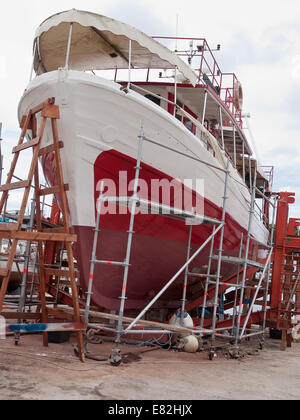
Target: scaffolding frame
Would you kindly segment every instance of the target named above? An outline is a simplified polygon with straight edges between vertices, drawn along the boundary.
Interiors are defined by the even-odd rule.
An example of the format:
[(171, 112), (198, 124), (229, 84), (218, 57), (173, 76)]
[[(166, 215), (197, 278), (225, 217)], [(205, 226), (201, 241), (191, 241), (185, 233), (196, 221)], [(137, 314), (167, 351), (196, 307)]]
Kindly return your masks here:
[[(167, 146), (145, 136), (143, 122), (138, 138), (138, 148), (133, 197), (103, 197), (103, 183), (101, 184), (99, 200), (97, 206), (97, 214), (90, 270), (90, 274), (85, 313), (85, 322), (92, 328), (97, 328), (101, 330), (116, 333), (116, 347), (113, 351), (110, 360), (112, 364), (118, 365), (121, 361), (119, 345), (122, 337), (128, 334), (143, 334), (147, 332), (152, 334), (171, 333), (167, 325), (165, 329), (156, 330), (138, 329), (142, 326), (137, 324), (179, 276), (184, 273), (184, 277), (182, 297), (182, 304), (180, 310), (180, 319), (182, 327), (184, 319), (188, 281), (188, 277), (197, 277), (197, 274), (188, 272), (191, 263), (200, 253), (204, 248), (210, 244), (210, 253), (205, 288), (200, 327), (189, 329), (190, 333), (198, 337), (200, 342), (207, 336), (211, 336), (211, 344), (209, 349), (210, 357), (214, 352), (216, 338), (228, 338), (235, 341), (234, 348), (238, 350), (238, 343), (243, 339), (255, 335), (260, 335), (264, 337), (266, 318), (271, 258), (273, 247), (269, 247), (268, 257), (263, 265), (249, 260), (249, 253), (251, 238), (252, 219), (254, 215), (254, 206), (256, 195), (256, 167), (254, 172), (251, 191), (251, 198), (246, 250), (245, 254), (242, 258), (243, 240), (242, 236), (238, 258), (223, 257), (223, 250), (224, 231), (226, 224), (226, 207), (228, 184), (230, 173), (229, 166), (231, 162), (228, 158), (226, 169), (206, 162), (200, 159), (174, 148)], [(193, 223), (190, 224), (187, 243), (186, 262), (134, 319), (124, 327), (123, 321), (132, 243), (135, 214), (137, 204), (142, 207), (161, 215), (185, 221), (194, 217), (198, 219), (202, 217), (202, 221), (213, 225), (213, 232), (192, 256), (191, 247)], [(140, 176), (142, 157), (142, 152), (144, 141), (157, 146), (207, 165), (225, 174), (222, 213), (221, 220), (213, 219), (142, 199), (138, 198), (138, 185)], [(111, 266), (120, 266), (124, 268), (120, 308), (118, 319), (118, 325), (116, 329), (106, 325), (89, 324), (89, 314), (92, 296), (95, 268), (95, 264), (103, 264)], [(131, 210), (131, 214), (129, 227), (125, 260), (121, 262), (98, 260), (96, 255), (101, 221), (101, 208), (104, 203), (113, 203), (128, 206)], [(238, 268), (237, 279), (237, 284), (226, 284), (227, 287), (233, 287), (240, 290), (239, 312), (236, 312), (233, 316), (231, 328), (218, 328), (218, 302), (221, 283), (221, 270), (223, 261), (228, 261), (243, 267), (242, 282), (239, 282), (240, 273)], [(251, 305), (246, 316), (246, 321), (241, 325), (243, 310), (243, 296), (246, 289), (251, 288), (246, 283), (247, 270), (249, 266), (262, 270)], [(264, 320), (263, 329), (258, 333), (246, 333), (246, 328), (254, 308), (257, 295), (264, 290)], [(211, 328), (204, 328), (204, 321), (208, 292), (210, 285), (215, 285), (214, 308)], [(220, 245), (218, 251), (218, 255), (214, 257), (213, 253), (215, 237), (220, 233)], [(217, 271), (215, 275), (210, 272), (213, 258), (217, 259)], [(232, 335), (223, 335), (219, 333), (225, 330), (233, 330)], [(267, 286), (263, 288), (262, 285), (267, 275)], [(274, 206), (273, 219), (275, 219), (275, 204)], [(235, 300), (237, 304), (238, 297), (236, 292)], [(273, 240), (273, 232), (272, 231), (271, 244)]]

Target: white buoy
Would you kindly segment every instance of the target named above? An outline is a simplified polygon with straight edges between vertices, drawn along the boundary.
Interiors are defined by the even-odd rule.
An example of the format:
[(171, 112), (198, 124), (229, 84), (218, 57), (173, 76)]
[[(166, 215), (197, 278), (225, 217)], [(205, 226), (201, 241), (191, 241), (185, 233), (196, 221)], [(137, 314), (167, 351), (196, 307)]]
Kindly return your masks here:
[[(184, 319), (183, 322), (183, 326), (181, 323), (181, 317), (180, 313), (177, 312), (177, 313), (173, 315), (169, 322), (170, 325), (175, 325), (193, 329), (194, 325), (193, 321), (190, 315), (186, 312), (185, 313)], [(181, 336), (185, 336), (187, 334), (181, 334)]]
[(297, 324), (296, 325), (293, 329), (292, 333), (294, 340), (298, 342), (300, 339), (300, 316), (297, 316), (296, 319)]
[[(181, 340), (179, 341), (183, 342), (183, 351), (189, 353), (195, 353), (198, 351), (199, 345), (198, 339), (193, 335), (188, 333), (181, 333), (177, 335), (179, 336)], [(180, 312), (177, 312), (177, 313), (173, 315), (169, 322), (171, 326), (172, 325), (182, 326), (189, 329), (193, 329), (194, 327), (193, 319), (191, 317), (186, 311), (185, 313), (183, 322), (183, 326), (181, 320), (181, 316)]]
[(186, 337), (184, 337), (184, 351), (188, 353), (195, 353), (197, 352), (199, 347), (199, 343), (197, 339), (194, 335), (190, 335)]

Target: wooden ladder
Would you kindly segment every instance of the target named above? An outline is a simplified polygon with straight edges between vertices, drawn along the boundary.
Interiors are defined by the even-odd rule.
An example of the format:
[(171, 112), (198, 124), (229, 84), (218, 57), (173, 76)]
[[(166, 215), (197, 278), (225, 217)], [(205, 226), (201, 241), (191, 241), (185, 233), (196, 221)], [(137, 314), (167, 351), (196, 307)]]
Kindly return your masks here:
[[(44, 252), (44, 246), (47, 241), (61, 242), (65, 244), (68, 258), (68, 271), (62, 273), (70, 279), (70, 285), (72, 292), (72, 299), (74, 311), (74, 330), (77, 334), (78, 348), (78, 354), (81, 360), (84, 361), (84, 352), (82, 331), (86, 328), (81, 324), (80, 311), (76, 283), (72, 243), (77, 241), (77, 237), (70, 226), (66, 193), (68, 186), (64, 184), (62, 165), (60, 153), (63, 143), (59, 141), (57, 121), (60, 117), (59, 107), (55, 105), (55, 99), (51, 98), (40, 105), (28, 111), (27, 115), (23, 117), (21, 124), (22, 130), (18, 144), (13, 150), (14, 155), (8, 175), (6, 184), (0, 187), (2, 194), (0, 202), (0, 215), (6, 209), (9, 191), (19, 189), (25, 190), (23, 196), (17, 223), (0, 223), (0, 239), (8, 239), (12, 242), (6, 267), (0, 270), (0, 274), (3, 278), (0, 294), (0, 314), (3, 310), (3, 306), (19, 240), (34, 242), (38, 242), (38, 265), (41, 306), (41, 318), (43, 323), (47, 325), (48, 317), (45, 280), (46, 276), (53, 275), (53, 271), (45, 267)], [(63, 225), (61, 229), (42, 229), (41, 197), (53, 194), (59, 195)], [(40, 189), (38, 159), (49, 153), (54, 153), (55, 155), (57, 185), (51, 188)], [(30, 148), (34, 151), (28, 175), (26, 180), (12, 183), (17, 163), (21, 152)], [(33, 232), (22, 231), (22, 227), (26, 208), (33, 183), (35, 194), (36, 207), (35, 218), (35, 224)], [(51, 123), (53, 144), (41, 149), (42, 140), (48, 119)], [(43, 331), (43, 344), (48, 347), (48, 333)], [(28, 130), (32, 130), (32, 139), (24, 142)], [(41, 112), (39, 127), (37, 117)], [(2, 219), (5, 220), (5, 213)]]

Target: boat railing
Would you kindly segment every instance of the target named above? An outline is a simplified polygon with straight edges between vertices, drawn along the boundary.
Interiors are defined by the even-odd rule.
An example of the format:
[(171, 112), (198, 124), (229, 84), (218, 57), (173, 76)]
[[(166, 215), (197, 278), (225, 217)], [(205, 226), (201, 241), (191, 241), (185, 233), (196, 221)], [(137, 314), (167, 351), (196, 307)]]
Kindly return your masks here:
[(190, 41), (190, 50), (186, 51), (178, 51), (176, 47), (174, 52), (179, 56), (187, 58), (190, 65), (195, 57), (199, 59), (199, 67), (194, 69), (199, 73), (198, 78), (198, 82), (202, 81), (213, 89), (237, 120), (242, 129), (242, 124), (241, 111), (234, 106), (234, 98), (237, 93), (236, 91), (238, 79), (234, 73), (223, 73), (213, 53), (215, 51), (220, 51), (221, 46), (219, 44), (216, 49), (211, 49), (206, 39), (204, 38), (191, 38), (169, 37), (159, 37), (155, 36), (154, 39), (161, 40), (175, 41), (177, 43), (180, 41)]

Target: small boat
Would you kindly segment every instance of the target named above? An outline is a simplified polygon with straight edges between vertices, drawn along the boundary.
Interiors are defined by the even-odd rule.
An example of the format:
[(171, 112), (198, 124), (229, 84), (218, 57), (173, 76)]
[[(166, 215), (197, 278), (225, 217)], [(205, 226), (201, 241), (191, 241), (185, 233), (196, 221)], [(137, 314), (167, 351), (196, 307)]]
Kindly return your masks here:
[[(142, 129), (145, 136), (164, 147), (149, 143), (143, 145), (139, 198), (178, 208), (178, 196), (172, 191), (179, 187), (179, 198), (186, 193), (188, 199), (183, 210), (202, 212), (205, 217), (221, 220), (224, 194), (224, 170), (229, 172), (223, 251), (226, 256), (238, 257), (242, 243), (243, 253), (246, 245), (251, 198), (250, 190), (255, 177), (259, 191), (267, 193), (271, 190), (271, 180), (257, 161), (243, 129), (242, 110), (243, 94), (242, 87), (235, 74), (223, 74), (206, 40), (200, 38), (187, 40), (188, 48), (183, 51), (172, 51), (175, 39), (155, 39), (126, 24), (101, 15), (73, 9), (50, 17), (40, 25), (35, 35), (33, 68), (36, 75), (29, 83), (20, 101), (18, 112), (20, 120), (29, 110), (48, 98), (53, 97), (60, 110), (59, 135), (64, 144), (61, 154), (65, 182), (69, 184), (68, 201), (71, 222), (78, 236), (76, 253), (82, 289), (86, 292), (88, 286), (97, 209), (101, 186), (105, 186), (105, 194), (118, 197), (131, 195), (137, 161), (138, 139)], [(182, 221), (149, 212), (137, 214), (135, 218), (127, 292), (126, 310), (135, 310), (143, 307), (168, 281), (186, 261), (189, 226)], [(101, 215), (100, 232), (96, 258), (107, 261), (125, 261), (130, 213), (115, 206)], [(108, 310), (119, 309), (124, 267), (96, 265), (92, 299), (95, 306)], [(250, 257), (254, 260), (260, 258), (268, 239), (268, 202), (262, 198), (257, 200), (251, 228), (251, 242)], [(180, 277), (155, 305), (156, 308), (179, 308), (182, 292), (182, 277)], [(212, 234), (213, 225), (204, 223), (193, 226), (192, 250), (196, 250)], [(52, 153), (43, 156), (41, 163), (49, 186), (56, 186), (56, 169)], [(196, 273), (206, 273), (209, 254), (209, 246), (190, 265), (190, 270)], [(198, 278), (190, 281), (187, 298), (192, 299), (204, 293)], [(237, 269), (230, 264), (224, 262), (221, 275), (223, 279)], [(51, 143), (51, 127), (47, 125), (42, 147)], [(220, 244), (220, 234), (214, 244), (216, 255)], [(211, 272), (217, 268), (214, 260)], [(170, 149), (175, 149), (181, 153), (174, 154)], [(186, 158), (187, 154), (197, 159)]]

